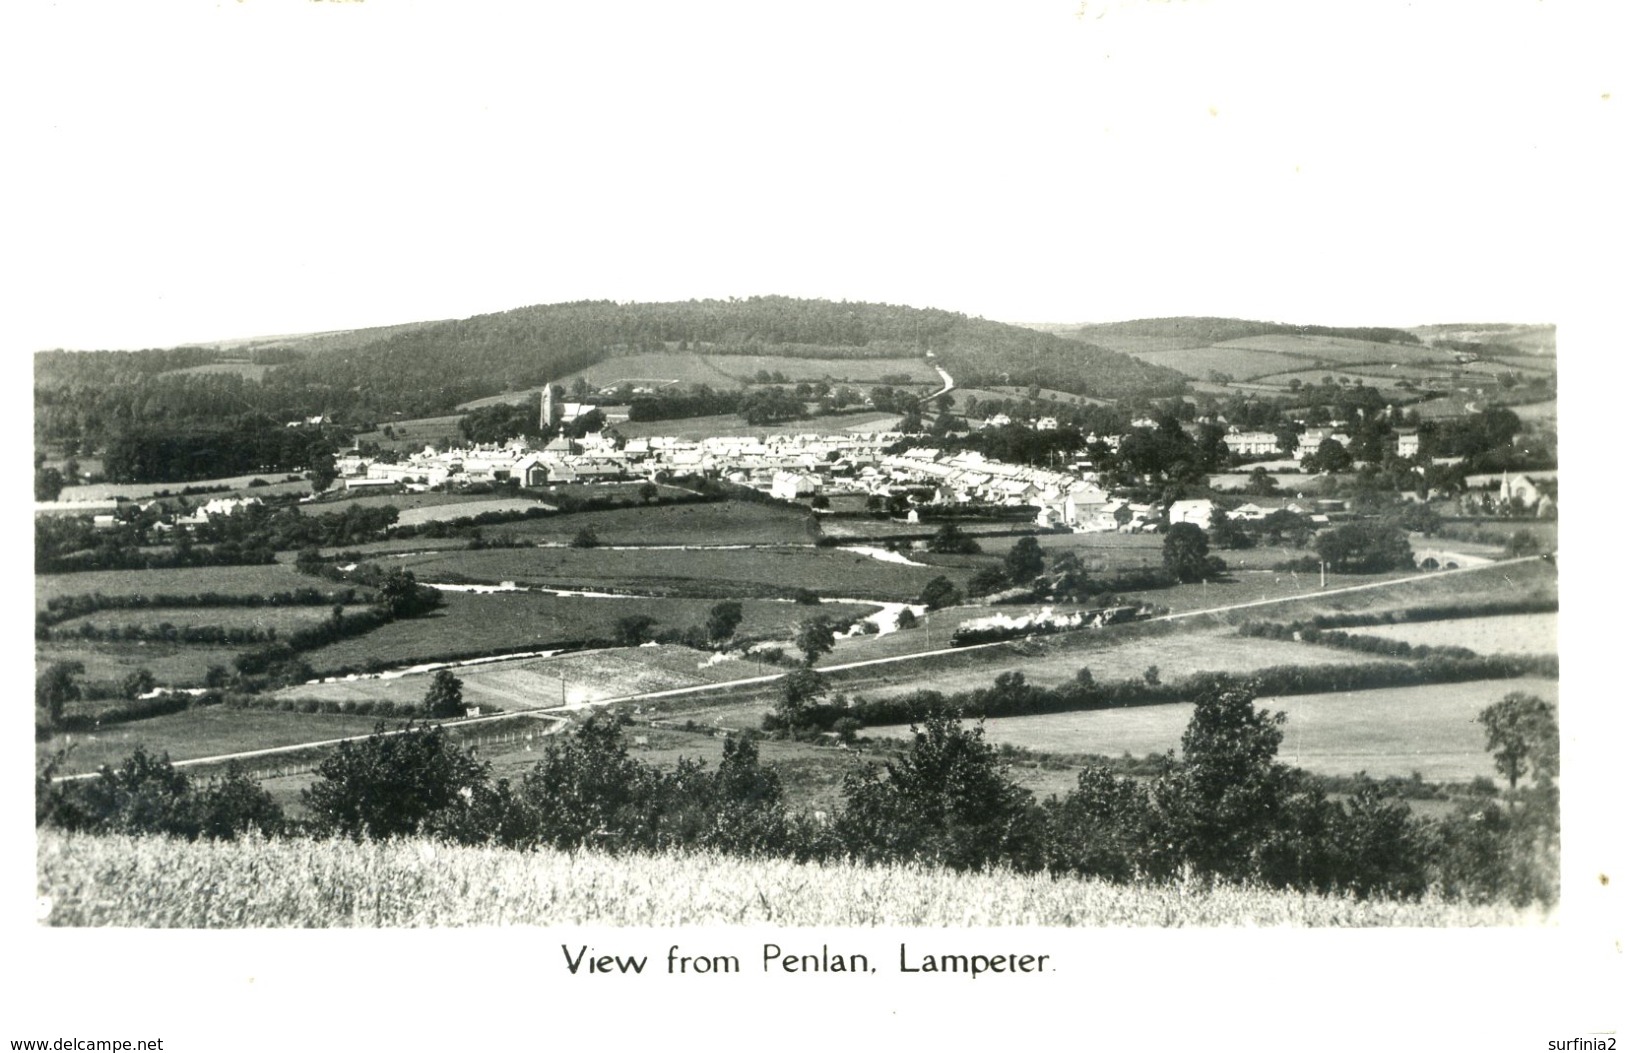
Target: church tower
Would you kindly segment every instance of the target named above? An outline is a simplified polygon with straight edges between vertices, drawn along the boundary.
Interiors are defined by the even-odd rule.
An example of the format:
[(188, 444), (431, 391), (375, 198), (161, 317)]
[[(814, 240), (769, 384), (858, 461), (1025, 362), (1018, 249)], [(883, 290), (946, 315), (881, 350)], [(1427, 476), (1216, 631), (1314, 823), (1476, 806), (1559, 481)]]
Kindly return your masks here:
[(542, 430), (546, 430), (552, 426), (555, 420), (555, 409), (553, 389), (552, 384), (546, 384), (543, 389), (540, 408), (540, 423)]

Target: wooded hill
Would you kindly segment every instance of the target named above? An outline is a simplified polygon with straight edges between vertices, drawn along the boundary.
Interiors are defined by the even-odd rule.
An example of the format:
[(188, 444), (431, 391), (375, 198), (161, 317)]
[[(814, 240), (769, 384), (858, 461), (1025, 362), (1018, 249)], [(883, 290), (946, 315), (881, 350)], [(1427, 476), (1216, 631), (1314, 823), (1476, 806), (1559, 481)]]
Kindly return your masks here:
[(314, 354), (273, 374), (276, 383), (353, 392), (363, 412), (423, 415), (447, 411), (462, 401), (540, 385), (616, 355), (687, 351), (720, 355), (771, 355), (823, 359), (892, 358), (932, 353), (961, 386), (1000, 384), (1043, 387), (1104, 397), (1173, 395), (1184, 389), (1180, 375), (1087, 343), (940, 310), (777, 297), (656, 304), (619, 304), (605, 301), (539, 306), (396, 330), (371, 343), (338, 353)]

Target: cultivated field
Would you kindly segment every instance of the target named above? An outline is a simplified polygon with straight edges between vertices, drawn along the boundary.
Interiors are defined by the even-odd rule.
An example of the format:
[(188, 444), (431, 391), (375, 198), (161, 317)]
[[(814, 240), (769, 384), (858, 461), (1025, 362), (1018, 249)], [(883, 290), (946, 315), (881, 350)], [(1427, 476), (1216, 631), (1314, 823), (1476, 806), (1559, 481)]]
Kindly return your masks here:
[(1448, 645), (1463, 646), (1481, 654), (1556, 654), (1558, 649), (1558, 617), (1556, 613), (1493, 616), (1458, 620), (1425, 622), (1356, 628), (1348, 631), (1411, 644), (1433, 646)]
[(708, 365), (741, 381), (754, 378), (759, 371), (782, 373), (790, 384), (802, 381), (816, 382), (824, 379), (833, 384), (869, 385), (883, 383), (883, 378), (889, 376), (906, 376), (911, 379), (900, 384), (927, 384), (940, 388), (940, 378), (931, 366), (920, 358), (849, 358), (827, 359), (753, 355), (709, 355), (704, 357)]
[(664, 353), (633, 354), (608, 359), (557, 381), (568, 391), (576, 377), (583, 377), (594, 387), (605, 388), (624, 382), (655, 389), (677, 384), (706, 384), (717, 389), (732, 389), (741, 385), (728, 373), (718, 368), (703, 355), (673, 351)]
[(1229, 346), (1184, 349), (1140, 354), (1135, 356), (1151, 364), (1174, 369), (1194, 378), (1205, 379), (1212, 372), (1223, 373), (1240, 380), (1284, 373), (1305, 368), (1305, 360), (1287, 354)]
[(1544, 920), (1540, 912), (1423, 900), (1412, 903), (1366, 901), (1225, 886), (1209, 890), (1192, 885), (1136, 886), (1005, 873), (961, 874), (916, 866), (799, 865), (777, 860), (748, 861), (712, 855), (615, 856), (546, 850), (528, 853), (411, 841), (377, 842), (287, 840), (193, 843), (153, 837), (95, 837), (46, 830), (38, 834), (38, 896), (48, 908), (43, 925), (167, 928), (372, 927), (527, 925), (671, 926), (676, 925), (877, 926), (1392, 926), (1413, 927), (1527, 924)]
[[(675, 645), (606, 649), (545, 658), (521, 659), (460, 667), (454, 671), (463, 684), (463, 698), (469, 705), (496, 706), (506, 710), (555, 707), (753, 676), (763, 672), (755, 663), (739, 659), (713, 661), (713, 653)], [(430, 684), (430, 673), (380, 678), (344, 679), (329, 683), (295, 685), (277, 692), (279, 698), (303, 699), (421, 701)], [(768, 666), (767, 673), (780, 671)]]
[[(1463, 781), (1496, 775), (1492, 759), (1485, 750), (1484, 731), (1474, 720), (1478, 712), (1513, 691), (1527, 691), (1556, 704), (1558, 684), (1550, 680), (1520, 679), (1257, 699), (1257, 707), (1287, 714), (1279, 760), (1324, 775), (1350, 775), (1363, 771), (1375, 778), (1420, 774), (1425, 781)], [(1056, 753), (1144, 756), (1178, 749), (1194, 708), (1190, 703), (1169, 704), (1035, 716), (994, 718), (985, 721), (987, 742)], [(907, 726), (878, 726), (863, 732), (874, 737), (907, 735)]]

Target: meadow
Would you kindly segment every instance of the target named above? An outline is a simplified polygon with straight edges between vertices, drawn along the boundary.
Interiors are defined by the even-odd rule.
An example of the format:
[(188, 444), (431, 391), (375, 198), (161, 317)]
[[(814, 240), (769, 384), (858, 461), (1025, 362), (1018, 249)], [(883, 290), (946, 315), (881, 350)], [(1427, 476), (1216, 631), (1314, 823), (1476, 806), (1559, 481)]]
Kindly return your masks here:
[(617, 432), (627, 438), (659, 436), (696, 440), (718, 435), (742, 437), (746, 436), (793, 435), (805, 434), (832, 435), (850, 432), (874, 433), (892, 431), (901, 418), (899, 414), (859, 409), (833, 414), (816, 414), (806, 418), (770, 424), (749, 425), (738, 414), (730, 414), (624, 423), (614, 426)]
[(1453, 645), (1466, 647), (1480, 654), (1556, 654), (1558, 649), (1558, 615), (1554, 613), (1502, 615), (1476, 618), (1364, 627), (1350, 630), (1363, 635), (1427, 646)]
[(188, 843), (157, 837), (100, 837), (41, 830), (37, 843), (37, 876), (42, 925), (166, 928), (393, 927), (521, 925), (672, 926), (676, 925), (879, 926), (1156, 926), (1425, 927), (1529, 924), (1546, 920), (1540, 911), (1451, 903), (1430, 897), (1415, 902), (1369, 901), (1222, 885), (1127, 885), (1001, 872), (965, 874), (917, 866), (801, 865), (779, 860), (744, 860), (706, 854), (627, 856), (545, 850), (527, 853), (408, 840), (383, 843), (289, 839)]
[(216, 594), (251, 596), (322, 586), (320, 581), (297, 571), (292, 565), (264, 564), (216, 567), (194, 567), (141, 570), (88, 571), (62, 574), (38, 574), (34, 576), (36, 607), (43, 609), (49, 600), (64, 596), (100, 593), (107, 596)]
[(377, 725), (377, 718), (351, 715), (290, 712), (208, 706), (112, 726), (87, 734), (59, 734), (35, 745), (37, 754), (48, 755), (60, 749), (69, 749), (62, 773), (93, 772), (104, 764), (117, 765), (140, 745), (153, 755), (167, 753), (173, 761), (179, 761), (368, 734)]
[(582, 529), (591, 529), (603, 545), (664, 545), (810, 544), (814, 538), (809, 511), (731, 500), (705, 503), (636, 505), (600, 511), (585, 511), (562, 516), (546, 516), (487, 528), (487, 534), (507, 535), (532, 541), (568, 544)]
[(837, 549), (802, 548), (730, 550), (620, 550), (604, 547), (445, 552), (403, 556), (398, 564), (414, 572), (419, 581), (514, 582), (564, 588), (609, 588), (630, 593), (682, 594), (715, 597), (785, 596), (802, 587), (824, 596), (892, 600), (913, 599), (930, 579), (943, 574), (962, 583), (969, 570), (937, 557), (918, 557), (945, 565), (907, 566)]
[[(1474, 721), (1478, 712), (1513, 691), (1527, 691), (1556, 704), (1557, 683), (1549, 680), (1521, 679), (1256, 699), (1258, 708), (1287, 714), (1278, 760), (1321, 775), (1350, 775), (1363, 771), (1374, 777), (1407, 777), (1417, 771), (1425, 781), (1462, 782), (1497, 774), (1485, 746), (1483, 728)], [(990, 718), (985, 723), (987, 742), (1053, 753), (1144, 756), (1178, 749), (1194, 708), (1192, 703), (1169, 704), (1035, 716)], [(907, 725), (867, 727), (864, 733), (875, 737), (906, 736)]]
[[(185, 488), (206, 489), (210, 492), (193, 495), (191, 499), (201, 503), (215, 497), (268, 495), (272, 493), (310, 492), (310, 483), (300, 480), (289, 482), (286, 473), (268, 472), (259, 474), (172, 482), (122, 483), (96, 483), (64, 486), (59, 497), (60, 502), (102, 501), (118, 497), (133, 500), (142, 500), (162, 492), (179, 495)], [(248, 486), (256, 478), (268, 484), (265, 488)]]
[[(715, 600), (709, 598), (573, 597), (531, 592), (462, 593), (446, 591), (442, 608), (423, 616), (391, 622), (371, 632), (306, 652), (303, 656), (319, 672), (345, 668), (359, 669), (376, 662), (388, 668), (442, 658), (493, 653), (506, 650), (540, 650), (563, 643), (614, 638), (619, 618), (642, 614), (655, 618), (654, 632), (703, 625)], [(802, 619), (821, 613), (838, 620), (866, 616), (876, 609), (868, 604), (821, 604), (815, 607), (777, 601), (745, 599), (741, 601), (745, 616), (738, 632), (748, 636), (788, 637)]]
[[(63, 641), (37, 644), (35, 650), (36, 668), (42, 669), (54, 662), (81, 662), (84, 668), (81, 680), (91, 683), (100, 682), (116, 684), (138, 670), (144, 669), (153, 674), (157, 684), (167, 686), (200, 685), (211, 666), (232, 667), (232, 660), (245, 648), (190, 645), (155, 642), (95, 642)], [(80, 708), (81, 703), (73, 703), (67, 708), (69, 713), (89, 712)]]
[(80, 626), (89, 625), (106, 631), (134, 625), (153, 631), (166, 623), (176, 629), (198, 626), (216, 626), (227, 629), (250, 628), (276, 632), (280, 636), (331, 618), (332, 607), (327, 605), (226, 607), (145, 608), (129, 610), (106, 610), (61, 622), (52, 628), (57, 636), (74, 633)]

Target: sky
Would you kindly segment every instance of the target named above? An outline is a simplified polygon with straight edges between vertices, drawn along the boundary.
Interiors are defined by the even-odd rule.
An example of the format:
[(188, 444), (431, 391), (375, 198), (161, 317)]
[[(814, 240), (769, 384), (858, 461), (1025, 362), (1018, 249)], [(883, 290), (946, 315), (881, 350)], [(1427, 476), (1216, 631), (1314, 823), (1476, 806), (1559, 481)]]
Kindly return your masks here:
[(1034, 0), (1018, 3), (449, 3), (245, 1), (23, 4), (9, 15), (19, 164), (13, 169), (13, 349), (139, 347), (445, 318), (581, 298), (640, 301), (775, 294), (933, 306), (1009, 322), (1077, 322), (1203, 314), (1322, 324), (1558, 320), (1572, 292), (1552, 272), (1575, 203), (1612, 173), (1583, 156), (1619, 128), (1605, 58), (1622, 20), (1611, 6), (1530, 2), (1333, 4)]

